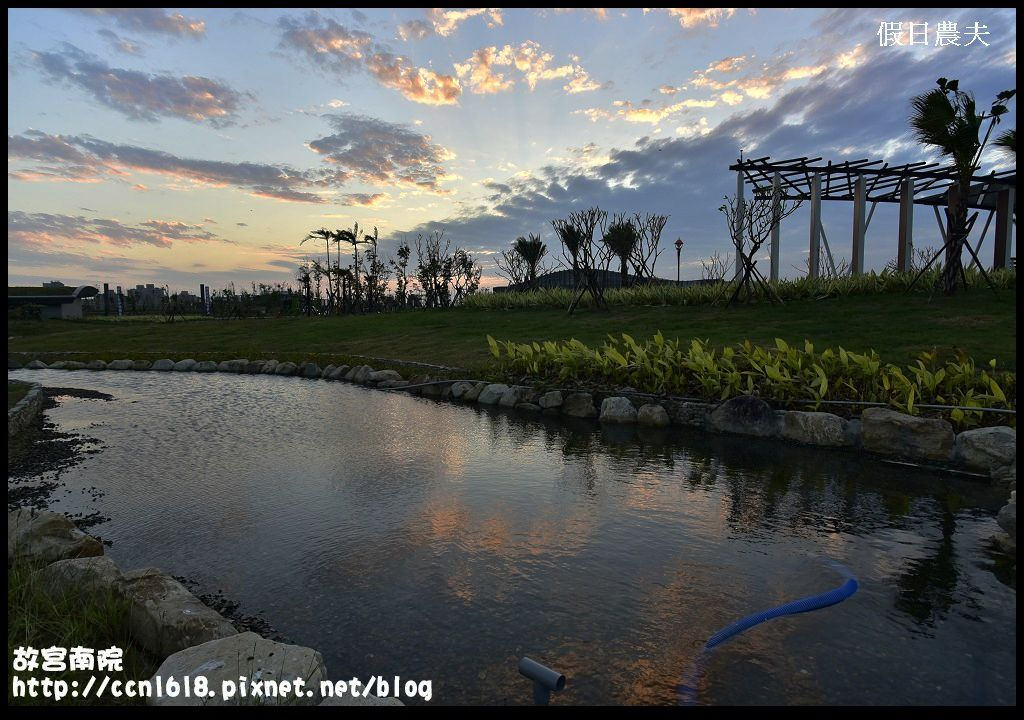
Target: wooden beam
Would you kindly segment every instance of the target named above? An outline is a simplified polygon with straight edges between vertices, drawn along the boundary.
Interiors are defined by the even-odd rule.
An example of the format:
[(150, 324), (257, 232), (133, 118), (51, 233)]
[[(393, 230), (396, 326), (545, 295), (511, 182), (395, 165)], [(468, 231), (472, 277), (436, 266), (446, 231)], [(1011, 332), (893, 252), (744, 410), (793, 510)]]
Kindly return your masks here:
[(811, 177), (810, 224), (808, 276), (816, 279), (819, 275), (820, 253), (821, 213), (821, 175), (815, 174)]
[(853, 230), (851, 264), (851, 271), (853, 275), (863, 274), (864, 264), (864, 248), (867, 226), (866, 187), (866, 180), (864, 176), (857, 177), (854, 193)]
[(1013, 226), (1014, 202), (1015, 188), (1007, 188), (997, 192), (996, 205), (996, 217), (993, 268), (1008, 268), (1011, 264), (1011, 257)]
[(910, 271), (913, 254), (913, 212), (914, 178), (905, 178), (902, 183), (900, 193), (899, 227), (897, 261), (897, 266), (900, 271)]
[(742, 271), (742, 263), (741, 256), (743, 248), (744, 219), (745, 215), (744, 188), (744, 174), (741, 172), (737, 172), (737, 220), (736, 224), (738, 237), (736, 239), (737, 244), (735, 250), (735, 268), (736, 278), (739, 279)]
[[(778, 281), (779, 277), (780, 245), (780, 222), (777, 216), (776, 221), (773, 225), (771, 232), (770, 247), (770, 280), (773, 282)], [(776, 173), (773, 182), (773, 197), (774, 207), (777, 207), (779, 203), (783, 202), (781, 196), (781, 180), (778, 173)]]

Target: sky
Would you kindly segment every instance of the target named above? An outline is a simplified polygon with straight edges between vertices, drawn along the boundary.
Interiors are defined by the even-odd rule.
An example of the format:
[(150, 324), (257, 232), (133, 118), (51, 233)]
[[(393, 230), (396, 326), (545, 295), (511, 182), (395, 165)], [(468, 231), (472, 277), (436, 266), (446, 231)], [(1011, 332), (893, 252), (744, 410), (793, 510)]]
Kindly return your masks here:
[[(496, 272), (495, 256), (521, 234), (539, 233), (555, 257), (560, 249), (550, 221), (595, 204), (610, 212), (669, 214), (656, 273), (675, 277), (674, 239), (683, 239), (681, 277), (700, 278), (703, 259), (731, 250), (720, 205), (737, 187), (729, 166), (738, 156), (817, 157), (837, 161), (871, 158), (897, 163), (939, 159), (935, 150), (915, 143), (907, 125), (910, 97), (933, 88), (938, 77), (956, 78), (986, 108), (998, 91), (1016, 87), (1016, 12), (1011, 9), (496, 9), (17, 9), (8, 11), (8, 285), (58, 280), (70, 285), (165, 285), (175, 290), (294, 281), (297, 264), (323, 250), (301, 240), (314, 228), (378, 227), (386, 254), (400, 241), (438, 230), (481, 261), (484, 287), (507, 284)], [(868, 230), (865, 265), (879, 270), (896, 255), (897, 205), (880, 205)], [(781, 269), (790, 278), (805, 272), (809, 209), (802, 207), (782, 227)], [(837, 263), (850, 255), (852, 205), (826, 202), (822, 221)], [(929, 207), (916, 209), (914, 245), (937, 248), (942, 243)], [(880, 23), (903, 23), (900, 44), (881, 44)], [(993, 150), (983, 158), (983, 170), (1011, 168), (1013, 161)], [(958, 44), (938, 41), (939, 22), (957, 22)], [(1000, 129), (1016, 125), (1015, 100)]]

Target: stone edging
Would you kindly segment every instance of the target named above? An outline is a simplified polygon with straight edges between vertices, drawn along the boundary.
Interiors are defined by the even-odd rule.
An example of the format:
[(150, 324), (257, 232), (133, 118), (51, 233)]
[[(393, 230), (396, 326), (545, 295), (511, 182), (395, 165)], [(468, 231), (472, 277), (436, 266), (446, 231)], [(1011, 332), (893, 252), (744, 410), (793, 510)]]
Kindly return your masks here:
[(28, 393), (8, 411), (8, 441), (14, 438), (35, 421), (42, 409), (44, 398), (42, 391), (42, 386), (38, 383), (27, 383), (17, 380), (8, 381), (31, 386)]

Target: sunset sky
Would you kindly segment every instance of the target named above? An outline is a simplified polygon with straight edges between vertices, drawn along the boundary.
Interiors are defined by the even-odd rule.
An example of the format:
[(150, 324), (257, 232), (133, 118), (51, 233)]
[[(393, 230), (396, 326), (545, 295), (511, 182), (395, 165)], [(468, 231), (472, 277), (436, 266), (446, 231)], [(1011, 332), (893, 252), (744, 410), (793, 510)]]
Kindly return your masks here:
[[(171, 290), (294, 281), (296, 265), (322, 247), (298, 243), (311, 228), (378, 227), (389, 252), (398, 238), (439, 229), (483, 262), (485, 286), (505, 283), (494, 272), (493, 255), (523, 233), (541, 233), (553, 252), (558, 246), (549, 221), (595, 203), (609, 211), (648, 211), (669, 214), (658, 274), (675, 277), (675, 237), (683, 237), (683, 278), (700, 277), (700, 259), (730, 249), (719, 205), (737, 183), (727, 167), (739, 154), (905, 162), (938, 158), (912, 141), (906, 123), (910, 96), (930, 89), (939, 75), (958, 79), (986, 108), (999, 90), (1016, 87), (1015, 11), (978, 9), (844, 10), (642, 9), (542, 10), (473, 8), (456, 10), (216, 10), (202, 9), (8, 10), (8, 284), (167, 284)], [(896, 206), (879, 207), (868, 234), (866, 265), (879, 269), (895, 255)], [(783, 234), (782, 274), (794, 277), (807, 254), (807, 208), (788, 219)], [(836, 257), (849, 257), (850, 205), (833, 202), (823, 212), (826, 231)], [(880, 22), (928, 23), (927, 45), (880, 47)], [(915, 220), (916, 245), (941, 245), (931, 209), (921, 208)], [(958, 22), (962, 44), (936, 47), (934, 28), (942, 21)], [(1008, 160), (993, 151), (983, 162), (985, 170), (1007, 167)], [(1016, 127), (1016, 99), (1002, 128)], [(988, 32), (967, 44), (973, 22)]]

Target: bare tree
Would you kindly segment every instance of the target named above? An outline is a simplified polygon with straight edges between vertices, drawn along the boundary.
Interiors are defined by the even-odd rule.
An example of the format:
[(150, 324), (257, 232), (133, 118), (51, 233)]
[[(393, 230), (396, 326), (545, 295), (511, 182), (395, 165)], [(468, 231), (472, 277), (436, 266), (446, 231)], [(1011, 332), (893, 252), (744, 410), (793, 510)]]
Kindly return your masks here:
[(567, 312), (572, 315), (585, 293), (590, 293), (597, 309), (607, 309), (607, 304), (604, 298), (604, 274), (607, 270), (613, 256), (606, 246), (595, 242), (594, 235), (598, 230), (603, 237), (608, 216), (606, 212), (597, 207), (571, 212), (567, 219), (551, 221), (562, 244), (562, 256), (573, 272), (576, 291)]
[(630, 259), (636, 278), (649, 281), (654, 278), (654, 268), (661, 252), (660, 241), (661, 236), (670, 216), (648, 213), (635, 213), (632, 222), (637, 234), (638, 240)]
[(724, 197), (725, 203), (718, 209), (725, 215), (730, 236), (741, 263), (741, 270), (736, 278), (737, 282), (729, 303), (734, 302), (745, 288), (748, 302), (753, 295), (755, 283), (763, 288), (767, 297), (780, 303), (781, 299), (764, 276), (756, 267), (756, 255), (771, 235), (773, 228), (799, 208), (801, 200), (789, 201), (775, 194), (771, 188), (756, 189), (752, 198), (747, 201), (731, 196)]

